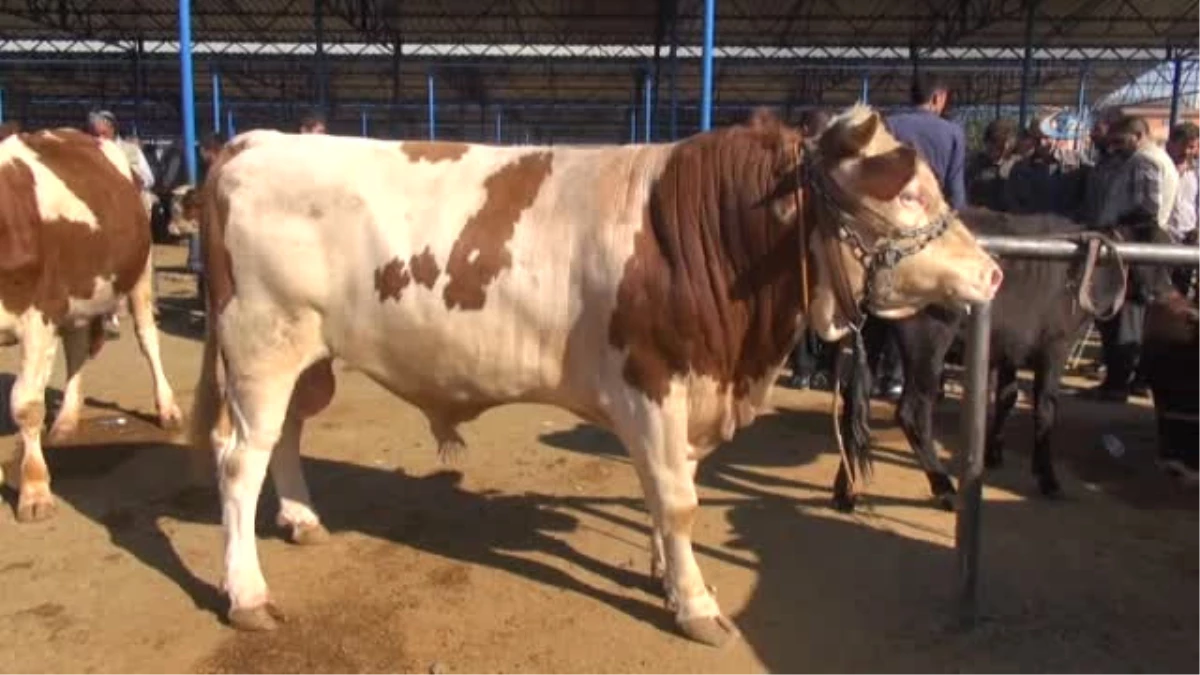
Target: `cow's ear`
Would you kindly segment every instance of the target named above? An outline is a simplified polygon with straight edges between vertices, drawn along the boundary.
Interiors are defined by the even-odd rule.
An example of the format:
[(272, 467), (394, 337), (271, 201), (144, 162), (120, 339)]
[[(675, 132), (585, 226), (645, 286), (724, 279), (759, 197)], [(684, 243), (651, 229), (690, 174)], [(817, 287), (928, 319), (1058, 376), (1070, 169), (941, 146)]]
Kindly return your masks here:
[(822, 155), (829, 160), (838, 160), (858, 154), (866, 147), (875, 136), (881, 124), (881, 119), (877, 112), (871, 112), (867, 118), (856, 125), (851, 125), (847, 123), (840, 123), (828, 129), (822, 134), (819, 144)]
[(901, 146), (888, 152), (862, 159), (858, 165), (859, 185), (866, 194), (881, 201), (890, 201), (896, 198), (904, 187), (910, 183), (916, 175), (918, 158), (915, 150), (907, 146)]

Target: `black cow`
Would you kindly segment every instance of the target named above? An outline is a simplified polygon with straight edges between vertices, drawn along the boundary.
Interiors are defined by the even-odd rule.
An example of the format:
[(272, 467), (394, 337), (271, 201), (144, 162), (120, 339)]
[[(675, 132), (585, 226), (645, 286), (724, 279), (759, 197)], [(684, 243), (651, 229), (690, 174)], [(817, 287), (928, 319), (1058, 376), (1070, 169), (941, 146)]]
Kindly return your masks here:
[[(1080, 288), (1086, 266), (1084, 262), (1002, 259), (1005, 281), (992, 304), (992, 330), (990, 338), (989, 403), (985, 459), (988, 467), (998, 467), (1003, 461), (1003, 424), (1018, 399), (1017, 370), (1025, 366), (1034, 370), (1034, 445), (1031, 464), (1042, 494), (1056, 496), (1061, 489), (1052, 467), (1050, 444), (1062, 374), (1071, 348), (1094, 315), (1081, 306)], [(966, 314), (932, 306), (914, 317), (895, 322), (905, 375), (904, 388), (896, 408), (896, 417), (926, 474), (936, 501), (946, 509), (952, 509), (955, 489), (937, 454), (933, 439), (933, 409), (941, 391), (942, 374), (948, 352), (965, 327)], [(959, 215), (976, 234), (1022, 236), (1077, 236), (1085, 231), (1082, 225), (1057, 215), (1001, 213), (972, 207)], [(1096, 262), (1086, 292), (1095, 312), (1105, 317), (1115, 310), (1128, 284), (1119, 264)], [(1130, 274), (1129, 289), (1137, 293), (1158, 292), (1169, 282), (1162, 269), (1140, 266)], [(853, 510), (855, 498), (850, 492), (845, 467), (840, 467), (834, 490), (834, 505), (841, 510)], [(1148, 229), (1124, 226), (1103, 233), (1115, 240), (1127, 240)], [(855, 397), (854, 388), (865, 383), (850, 377), (846, 399)]]

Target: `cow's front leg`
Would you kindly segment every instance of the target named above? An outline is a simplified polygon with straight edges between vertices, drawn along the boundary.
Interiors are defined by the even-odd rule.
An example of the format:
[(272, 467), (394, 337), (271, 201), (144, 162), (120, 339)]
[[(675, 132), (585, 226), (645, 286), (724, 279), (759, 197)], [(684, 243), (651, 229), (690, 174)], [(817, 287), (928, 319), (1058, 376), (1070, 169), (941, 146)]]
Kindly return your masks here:
[(48, 440), (52, 443), (64, 440), (75, 432), (80, 420), (83, 402), (82, 389), (82, 369), (89, 356), (90, 342), (90, 325), (80, 328), (65, 329), (62, 334), (66, 363), (66, 383), (62, 403), (48, 436)]
[(151, 372), (157, 411), (163, 429), (173, 430), (179, 427), (182, 421), (182, 413), (176, 402), (174, 393), (166, 377), (161, 358), (158, 330), (155, 321), (153, 284), (154, 272), (152, 255), (147, 260), (142, 274), (135, 283), (128, 296), (128, 308), (133, 318), (139, 347)]
[(53, 326), (47, 324), (39, 313), (32, 312), (25, 319), (21, 333), (21, 356), (20, 371), (12, 387), (10, 398), (11, 415), (19, 427), (22, 452), (17, 516), (19, 521), (28, 522), (46, 519), (53, 515), (56, 505), (50, 486), (50, 474), (44, 458), (42, 444), (42, 430), (46, 416), (45, 391), (56, 354), (57, 337)]
[(687, 438), (686, 414), (670, 414), (654, 407), (649, 407), (636, 433), (631, 435), (630, 451), (644, 489), (647, 505), (653, 518), (655, 537), (661, 533), (664, 585), (668, 605), (674, 612), (681, 631), (691, 639), (714, 646), (722, 645), (738, 634), (735, 625), (723, 615), (713, 594), (705, 583), (692, 549), (691, 533), (698, 506), (694, 478), (697, 465)]

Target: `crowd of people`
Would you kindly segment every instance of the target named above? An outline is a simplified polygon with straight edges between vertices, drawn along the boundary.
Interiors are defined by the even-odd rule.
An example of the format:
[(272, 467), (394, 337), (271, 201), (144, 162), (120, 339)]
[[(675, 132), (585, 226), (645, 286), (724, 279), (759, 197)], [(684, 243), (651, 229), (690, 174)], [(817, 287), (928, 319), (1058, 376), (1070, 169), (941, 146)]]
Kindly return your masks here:
[[(1047, 136), (1039, 119), (1022, 130), (1011, 118), (994, 119), (984, 130), (981, 149), (968, 155), (963, 126), (945, 117), (951, 89), (935, 76), (917, 75), (912, 84), (911, 107), (891, 114), (885, 119), (893, 135), (916, 148), (934, 171), (948, 205), (956, 209), (968, 205), (1015, 213), (1055, 213), (1095, 229), (1119, 225), (1137, 225), (1164, 230), (1174, 242), (1196, 245), (1200, 194), (1197, 177), (1197, 159), (1200, 154), (1200, 129), (1187, 121), (1172, 128), (1164, 147), (1153, 139), (1148, 120), (1113, 109), (1100, 112), (1091, 130), (1089, 152), (1079, 153)], [(1096, 323), (1102, 344), (1103, 382), (1083, 395), (1100, 400), (1122, 402), (1146, 391), (1138, 370), (1142, 328), (1149, 297), (1135, 283), (1116, 318)], [(889, 323), (871, 318), (863, 328), (872, 369), (876, 396), (897, 399), (902, 391), (903, 375), (892, 328)], [(829, 380), (834, 349), (805, 334), (792, 356), (790, 385), (795, 388), (826, 388)], [(811, 111), (800, 123), (805, 134), (818, 134), (827, 116)], [(1195, 279), (1190, 270), (1175, 273), (1176, 284), (1185, 294)], [(1147, 242), (1152, 231), (1144, 231)]]

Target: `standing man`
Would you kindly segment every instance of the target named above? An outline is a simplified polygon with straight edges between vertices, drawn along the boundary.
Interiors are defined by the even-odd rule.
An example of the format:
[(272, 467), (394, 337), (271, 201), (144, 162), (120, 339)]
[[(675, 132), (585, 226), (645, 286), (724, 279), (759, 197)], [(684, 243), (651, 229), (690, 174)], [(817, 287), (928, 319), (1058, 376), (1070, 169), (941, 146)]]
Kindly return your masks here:
[[(154, 175), (146, 158), (137, 142), (120, 137), (117, 119), (110, 110), (97, 110), (89, 113), (87, 117), (87, 130), (93, 136), (114, 142), (126, 156), (133, 175), (138, 184), (143, 203), (149, 215), (152, 211), (154, 200), (152, 191), (154, 184)], [(105, 333), (108, 338), (113, 339), (119, 337), (119, 320), (115, 312), (105, 319)]]
[(929, 74), (917, 74), (913, 80), (911, 90), (912, 108), (887, 117), (887, 125), (897, 140), (912, 145), (924, 158), (937, 177), (945, 199), (953, 209), (962, 209), (966, 204), (964, 178), (966, 141), (963, 126), (943, 118), (947, 110), (950, 94), (948, 86), (938, 76)]
[[(1140, 228), (1134, 236), (1141, 241), (1150, 241), (1155, 227), (1166, 230), (1178, 189), (1179, 175), (1174, 163), (1164, 150), (1155, 143), (1144, 118), (1126, 115), (1117, 120), (1109, 129), (1109, 147), (1121, 163), (1115, 170), (1102, 201), (1096, 225), (1100, 227), (1128, 224)], [(1135, 381), (1141, 348), (1143, 323), (1152, 290), (1137, 282), (1140, 275), (1131, 272), (1127, 298), (1116, 318), (1098, 324), (1104, 345), (1105, 379), (1100, 385), (1087, 393), (1091, 397), (1112, 402), (1125, 402), (1130, 394), (1142, 393), (1145, 388)]]
[(968, 204), (984, 207), (996, 211), (1006, 211), (1005, 188), (1010, 172), (1017, 160), (1015, 153), (1017, 134), (1016, 124), (1009, 118), (993, 119), (986, 127), (983, 136), (983, 149), (973, 155), (967, 163), (965, 171), (965, 181)]
[(1078, 212), (1083, 202), (1084, 184), (1080, 158), (1074, 151), (1059, 146), (1044, 131), (1040, 120), (1033, 120), (1026, 133), (1032, 144), (1032, 148), (1028, 155), (1016, 162), (1012, 167), (1006, 191), (1006, 202), (1009, 210), (1016, 213), (1052, 213), (1068, 217)]
[[(1176, 243), (1197, 244), (1197, 219), (1200, 212), (1200, 182), (1198, 178), (1197, 160), (1200, 155), (1200, 130), (1195, 123), (1186, 122), (1177, 125), (1172, 129), (1166, 148), (1179, 173), (1178, 191), (1168, 223), (1167, 231)], [(1182, 268), (1172, 272), (1172, 280), (1181, 293), (1188, 295), (1195, 271), (1190, 268)]]
[(314, 110), (309, 112), (300, 120), (299, 133), (304, 134), (327, 134), (325, 116), (320, 111)]
[[(911, 89), (911, 108), (889, 116), (886, 123), (891, 132), (899, 141), (915, 148), (927, 162), (939, 182), (943, 196), (951, 208), (957, 210), (966, 206), (966, 195), (964, 178), (966, 145), (964, 131), (961, 125), (943, 118), (947, 112), (950, 95), (949, 86), (938, 76), (926, 73), (914, 74)], [(864, 326), (864, 337), (875, 382), (874, 395), (897, 400), (903, 390), (903, 374), (898, 342), (893, 324), (871, 317)]]

